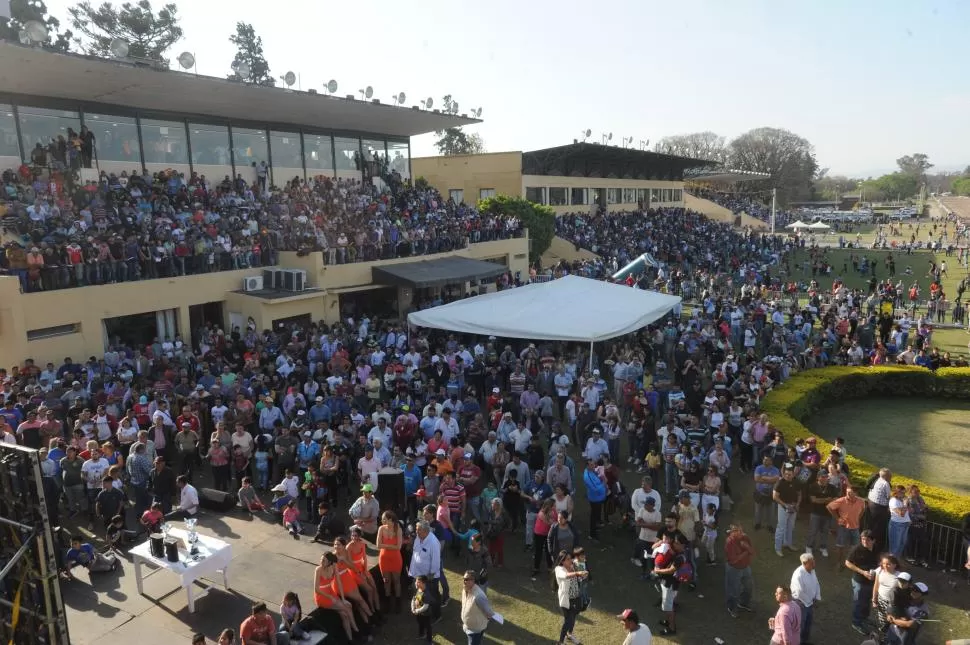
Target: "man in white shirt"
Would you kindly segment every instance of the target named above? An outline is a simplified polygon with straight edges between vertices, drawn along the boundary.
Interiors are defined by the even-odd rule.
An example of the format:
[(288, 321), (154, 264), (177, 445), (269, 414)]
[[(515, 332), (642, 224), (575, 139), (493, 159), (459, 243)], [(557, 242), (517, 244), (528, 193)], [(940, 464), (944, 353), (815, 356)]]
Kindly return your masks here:
[(174, 510), (165, 516), (167, 520), (182, 520), (193, 517), (197, 514), (200, 503), (198, 493), (195, 487), (192, 486), (185, 475), (181, 475), (176, 478), (176, 483), (180, 490), (178, 508)]
[(635, 524), (637, 528), (637, 538), (631, 563), (638, 567), (644, 567), (645, 554), (651, 551), (658, 537), (658, 532), (664, 525), (659, 503), (655, 502), (654, 497), (646, 497), (644, 503), (635, 513)]
[(375, 495), (378, 487), (378, 473), (382, 467), (381, 461), (375, 456), (373, 446), (369, 445), (365, 448), (365, 456), (358, 461), (358, 473), (362, 484), (369, 483), (373, 486)]
[(416, 536), (412, 545), (412, 555), (408, 570), (409, 575), (414, 578), (420, 575), (426, 576), (428, 581), (427, 589), (429, 597), (427, 601), (431, 608), (432, 620), (437, 620), (441, 615), (439, 580), (442, 574), (441, 551), (441, 544), (431, 531), (427, 521), (418, 521), (415, 527)]
[(804, 553), (800, 556), (801, 565), (793, 572), (790, 587), (793, 599), (801, 609), (801, 634), (800, 643), (809, 644), (814, 608), (815, 604), (821, 601), (820, 585), (815, 572), (815, 561), (812, 555)]
[(644, 624), (640, 622), (637, 612), (631, 609), (625, 609), (622, 613), (617, 616), (627, 633), (622, 645), (651, 645), (652, 641), (652, 635), (649, 628)]
[(509, 439), (514, 443), (514, 452), (525, 453), (531, 443), (532, 433), (528, 428), (526, 428), (523, 421), (519, 421), (515, 430), (513, 430), (509, 435)]
[(887, 547), (887, 541), (888, 523), (890, 518), (889, 505), (891, 494), (891, 484), (892, 472), (887, 468), (881, 468), (878, 476), (875, 480), (867, 496), (867, 508), (870, 514), (869, 527), (872, 529), (876, 552), (880, 552)]
[(386, 418), (382, 416), (377, 418), (376, 425), (372, 427), (368, 433), (367, 438), (370, 443), (373, 443), (375, 439), (380, 439), (384, 445), (391, 445), (391, 441), (393, 436), (390, 427), (388, 426)]
[(644, 506), (647, 499), (653, 499), (655, 503), (655, 508), (659, 513), (662, 509), (662, 499), (660, 493), (656, 490), (652, 488), (652, 479), (649, 475), (641, 478), (641, 487), (636, 489), (631, 496), (631, 506), (635, 517)]
[(436, 423), (434, 429), (442, 431), (442, 438), (446, 443), (450, 444), (452, 438), (459, 436), (459, 423), (452, 417), (450, 409), (446, 408), (441, 411), (441, 416)]

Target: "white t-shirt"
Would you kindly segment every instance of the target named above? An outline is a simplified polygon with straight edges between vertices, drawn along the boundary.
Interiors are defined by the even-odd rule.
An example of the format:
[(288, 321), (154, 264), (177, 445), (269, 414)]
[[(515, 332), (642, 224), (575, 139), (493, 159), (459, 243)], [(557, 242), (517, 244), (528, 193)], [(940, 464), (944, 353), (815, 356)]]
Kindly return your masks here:
[(639, 623), (639, 629), (628, 633), (622, 645), (651, 645), (652, 641), (652, 635), (648, 627), (644, 623)]
[(103, 477), (107, 472), (110, 466), (109, 462), (102, 457), (97, 460), (89, 459), (84, 462), (81, 469), (83, 478), (84, 478), (88, 489), (101, 489), (101, 481)]
[[(636, 519), (651, 523), (662, 523), (662, 516), (659, 510), (648, 511), (644, 506), (636, 515)], [(643, 527), (638, 527), (638, 535), (639, 539), (645, 542), (652, 543), (656, 541), (657, 537), (657, 530)]]
[(905, 500), (901, 500), (895, 497), (891, 497), (889, 501), (890, 517), (890, 523), (910, 523), (910, 519), (908, 509), (901, 515), (897, 514), (900, 509), (904, 509), (906, 504)]

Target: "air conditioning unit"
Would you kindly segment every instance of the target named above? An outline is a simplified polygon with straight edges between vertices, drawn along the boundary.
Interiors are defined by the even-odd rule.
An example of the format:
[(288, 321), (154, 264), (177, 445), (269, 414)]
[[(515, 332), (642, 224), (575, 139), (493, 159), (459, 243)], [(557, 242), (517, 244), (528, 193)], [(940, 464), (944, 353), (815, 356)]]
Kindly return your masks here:
[(266, 289), (283, 289), (283, 269), (264, 269), (263, 274), (263, 284)]
[(251, 276), (243, 278), (243, 291), (245, 292), (258, 291), (263, 289), (264, 285), (264, 278), (261, 276)]
[(305, 290), (306, 286), (306, 273), (304, 270), (292, 269), (282, 270), (282, 290), (296, 292), (301, 292)]

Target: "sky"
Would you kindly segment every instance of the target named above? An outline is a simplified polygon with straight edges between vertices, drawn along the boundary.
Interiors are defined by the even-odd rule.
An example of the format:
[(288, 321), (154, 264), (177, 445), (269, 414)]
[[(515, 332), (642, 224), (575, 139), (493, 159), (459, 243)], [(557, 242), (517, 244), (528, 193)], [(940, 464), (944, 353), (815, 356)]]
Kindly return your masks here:
[[(463, 111), (482, 106), (484, 123), (468, 128), (481, 135), (489, 152), (536, 149), (570, 143), (590, 128), (594, 142), (612, 131), (614, 144), (624, 137), (655, 142), (664, 136), (709, 130), (730, 138), (762, 125), (789, 129), (814, 144), (819, 165), (835, 174), (867, 177), (895, 170), (895, 158), (916, 152), (926, 152), (938, 170), (960, 170), (970, 163), (970, 87), (966, 81), (963, 44), (970, 19), (970, 2), (963, 0), (667, 0), (600, 0), (596, 2), (533, 0), (443, 0), (343, 2), (328, 0), (289, 0), (279, 3), (251, 0), (177, 1), (185, 36), (168, 54), (174, 60), (182, 50), (195, 53), (199, 74), (225, 76), (235, 51), (228, 39), (238, 19), (252, 23), (264, 42), (265, 55), (275, 76), (297, 72), (300, 88), (322, 90), (328, 79), (338, 80), (340, 96), (370, 85), (384, 103), (403, 90), (409, 107), (430, 96), (439, 107), (443, 96), (451, 93)], [(412, 157), (435, 154), (433, 134), (412, 138)], [(46, 0), (51, 14), (67, 24), (69, 0)]]

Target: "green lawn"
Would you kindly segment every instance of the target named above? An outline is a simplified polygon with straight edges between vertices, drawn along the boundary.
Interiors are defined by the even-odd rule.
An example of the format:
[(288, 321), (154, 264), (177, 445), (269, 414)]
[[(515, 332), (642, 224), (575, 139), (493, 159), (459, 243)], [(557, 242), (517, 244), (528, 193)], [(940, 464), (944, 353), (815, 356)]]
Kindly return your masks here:
[(886, 465), (902, 474), (965, 495), (970, 493), (970, 469), (967, 462), (970, 451), (966, 450), (970, 436), (970, 402), (908, 398), (881, 398), (872, 400), (846, 402), (824, 409), (810, 419), (808, 427), (830, 442), (836, 436), (843, 436), (854, 455), (878, 466)]

